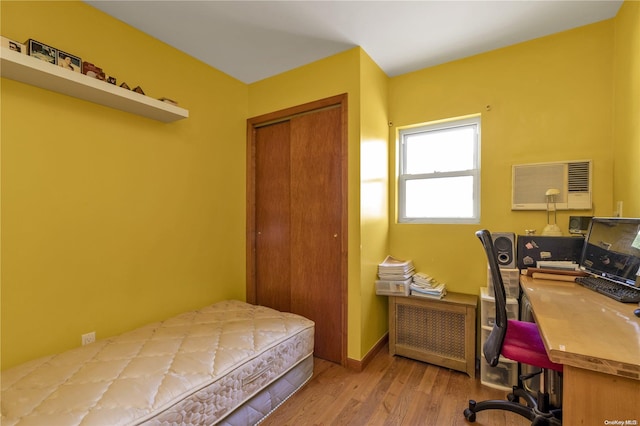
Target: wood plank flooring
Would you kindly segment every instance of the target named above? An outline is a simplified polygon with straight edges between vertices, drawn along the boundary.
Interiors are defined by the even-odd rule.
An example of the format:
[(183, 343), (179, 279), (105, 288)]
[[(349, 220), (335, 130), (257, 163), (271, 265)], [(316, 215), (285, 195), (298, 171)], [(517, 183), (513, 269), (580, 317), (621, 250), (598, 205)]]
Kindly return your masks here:
[[(472, 425), (464, 419), (462, 412), (468, 405), (468, 399), (504, 399), (507, 392), (480, 385), (480, 378), (472, 379), (463, 373), (397, 356), (390, 356), (386, 345), (362, 372), (355, 372), (330, 362), (314, 358), (314, 377), (261, 424), (265, 426), (304, 425), (412, 425)], [(493, 410), (478, 413), (475, 426), (525, 426), (530, 424), (527, 420), (513, 413)]]

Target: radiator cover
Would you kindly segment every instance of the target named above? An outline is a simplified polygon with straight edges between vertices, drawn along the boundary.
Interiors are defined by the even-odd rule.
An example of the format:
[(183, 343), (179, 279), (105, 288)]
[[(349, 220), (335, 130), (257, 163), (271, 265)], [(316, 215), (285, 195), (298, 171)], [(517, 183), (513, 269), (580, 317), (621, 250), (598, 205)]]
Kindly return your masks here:
[(399, 355), (467, 373), (470, 377), (475, 378), (476, 319), (477, 297), (472, 295), (450, 293), (442, 299), (433, 299), (414, 296), (404, 297), (389, 297), (389, 347), (391, 355)]

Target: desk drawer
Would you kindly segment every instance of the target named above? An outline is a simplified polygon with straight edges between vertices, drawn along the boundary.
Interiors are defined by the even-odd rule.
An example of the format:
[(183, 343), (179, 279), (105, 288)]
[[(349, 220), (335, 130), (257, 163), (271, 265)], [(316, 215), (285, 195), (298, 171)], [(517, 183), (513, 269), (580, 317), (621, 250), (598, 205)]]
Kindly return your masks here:
[[(481, 326), (493, 327), (495, 320), (495, 315), (496, 309), (495, 302), (495, 298), (488, 295), (488, 289), (484, 286), (481, 290)], [(519, 311), (518, 299), (507, 298), (507, 319), (518, 319)]]
[(518, 367), (518, 363), (501, 357), (499, 362), (495, 367), (491, 367), (487, 362), (483, 356), (481, 359), (481, 382), (482, 384), (493, 388), (510, 391), (513, 386), (517, 384)]

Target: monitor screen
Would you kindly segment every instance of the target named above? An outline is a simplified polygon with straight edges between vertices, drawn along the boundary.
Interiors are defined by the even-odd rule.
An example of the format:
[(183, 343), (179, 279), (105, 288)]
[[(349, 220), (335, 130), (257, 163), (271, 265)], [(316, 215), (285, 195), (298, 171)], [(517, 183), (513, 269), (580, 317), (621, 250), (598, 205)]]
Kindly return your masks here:
[(588, 273), (630, 286), (640, 286), (639, 272), (640, 264), (640, 218), (593, 218), (588, 231), (580, 261), (580, 268)]

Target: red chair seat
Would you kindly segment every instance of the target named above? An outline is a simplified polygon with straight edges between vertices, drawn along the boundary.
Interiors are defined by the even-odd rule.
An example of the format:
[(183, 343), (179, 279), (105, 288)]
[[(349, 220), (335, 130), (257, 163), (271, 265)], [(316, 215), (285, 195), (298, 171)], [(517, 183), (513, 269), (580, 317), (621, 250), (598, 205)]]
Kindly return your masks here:
[(519, 362), (546, 369), (549, 369), (561, 372), (563, 369), (563, 365), (552, 362), (548, 357), (536, 323), (513, 320), (508, 320), (506, 333), (501, 352), (504, 357)]

